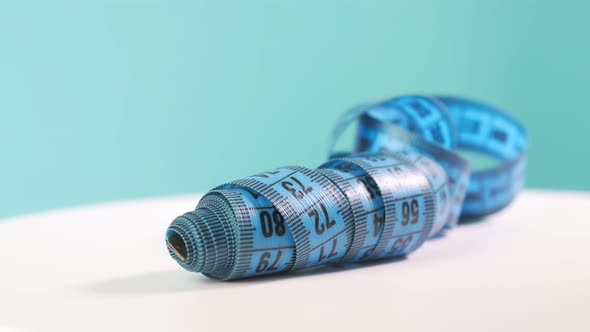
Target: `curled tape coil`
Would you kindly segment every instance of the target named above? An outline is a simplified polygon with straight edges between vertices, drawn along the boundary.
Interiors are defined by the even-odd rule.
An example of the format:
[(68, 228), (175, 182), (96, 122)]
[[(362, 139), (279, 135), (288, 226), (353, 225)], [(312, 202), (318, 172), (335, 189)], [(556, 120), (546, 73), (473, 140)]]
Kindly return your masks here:
[[(527, 138), (524, 128), (515, 120), (488, 105), (461, 98), (411, 95), (398, 97), (381, 102), (357, 107), (344, 115), (334, 130), (328, 162), (315, 169), (300, 167), (284, 167), (219, 186), (206, 194), (194, 210), (178, 217), (171, 224), (166, 234), (167, 247), (172, 257), (186, 270), (202, 273), (211, 278), (227, 280), (292, 271), (329, 263), (365, 261), (405, 255), (417, 249), (428, 239), (454, 227), (460, 219), (479, 217), (498, 211), (511, 202), (523, 184)], [(472, 172), (469, 163), (456, 153), (462, 149), (483, 153), (500, 160), (496, 168)], [(358, 123), (354, 151), (334, 152), (333, 147), (344, 130), (354, 121)]]

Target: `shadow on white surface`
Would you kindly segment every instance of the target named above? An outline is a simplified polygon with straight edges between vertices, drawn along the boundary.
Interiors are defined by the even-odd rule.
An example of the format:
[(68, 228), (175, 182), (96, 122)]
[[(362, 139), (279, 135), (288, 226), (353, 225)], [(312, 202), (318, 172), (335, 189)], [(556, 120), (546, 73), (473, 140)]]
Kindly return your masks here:
[(223, 287), (223, 284), (212, 282), (205, 277), (199, 274), (192, 274), (179, 268), (178, 270), (160, 271), (138, 274), (107, 280), (100, 281), (92, 284), (82, 286), (82, 291), (102, 295), (138, 295), (161, 294), (178, 293), (190, 291), (213, 289)]
[(167, 294), (200, 291), (206, 291), (232, 287), (242, 287), (262, 283), (279, 282), (297, 278), (317, 276), (336, 272), (337, 273), (359, 269), (369, 269), (374, 266), (404, 261), (407, 257), (394, 257), (376, 261), (372, 261), (356, 264), (345, 264), (321, 266), (304, 270), (287, 273), (266, 275), (254, 278), (250, 278), (228, 281), (221, 281), (210, 279), (199, 273), (192, 273), (181, 269), (175, 270), (144, 273), (101, 281), (85, 285), (81, 287), (82, 292), (94, 295), (111, 296), (125, 296)]

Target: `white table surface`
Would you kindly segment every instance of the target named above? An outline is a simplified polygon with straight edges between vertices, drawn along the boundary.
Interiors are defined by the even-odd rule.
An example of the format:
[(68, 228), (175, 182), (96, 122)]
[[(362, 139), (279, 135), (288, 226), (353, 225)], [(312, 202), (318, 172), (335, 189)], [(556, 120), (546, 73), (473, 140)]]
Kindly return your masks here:
[(0, 331), (360, 331), (386, 330), (391, 331), (590, 331), (590, 194), (531, 191), (524, 193), (506, 210), (480, 222), (459, 227), (440, 239), (430, 241), (403, 261), (365, 264), (360, 267), (327, 268), (309, 272), (232, 282), (219, 282), (183, 270), (169, 257), (164, 244), (164, 231), (174, 217), (193, 208), (199, 196), (132, 201), (53, 211), (0, 221)]

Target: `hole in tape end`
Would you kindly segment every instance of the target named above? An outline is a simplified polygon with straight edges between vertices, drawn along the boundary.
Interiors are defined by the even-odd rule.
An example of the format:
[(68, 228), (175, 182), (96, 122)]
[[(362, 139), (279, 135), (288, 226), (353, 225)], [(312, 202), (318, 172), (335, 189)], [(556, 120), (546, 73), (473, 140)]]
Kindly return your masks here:
[(168, 230), (166, 233), (166, 243), (168, 247), (182, 262), (186, 262), (187, 258), (187, 247), (185, 242), (181, 236), (176, 232), (172, 230)]

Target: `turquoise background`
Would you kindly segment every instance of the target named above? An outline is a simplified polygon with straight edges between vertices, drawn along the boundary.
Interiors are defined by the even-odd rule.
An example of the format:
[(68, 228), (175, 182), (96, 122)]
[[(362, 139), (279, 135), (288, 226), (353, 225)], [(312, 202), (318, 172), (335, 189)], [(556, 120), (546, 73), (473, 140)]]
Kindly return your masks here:
[(278, 166), (293, 164), (315, 166), (324, 161), (328, 135), (338, 116), (351, 105), (361, 101), (412, 92), (447, 93), (475, 97), (503, 107), (525, 124), (531, 137), (527, 187), (590, 189), (588, 145), (590, 76), (589, 5), (583, 1), (354, 1), (120, 1), (70, 2), (0, 1), (0, 217), (95, 202), (206, 191), (214, 185)]

